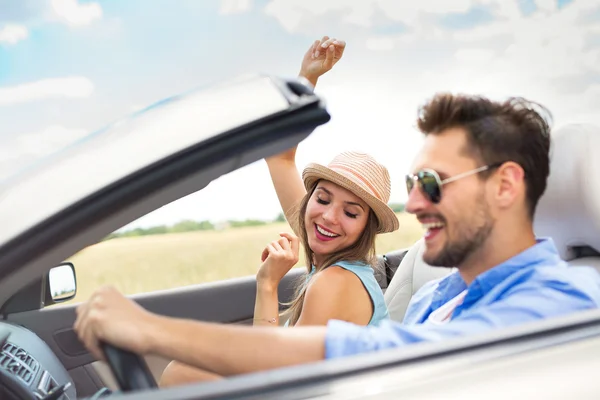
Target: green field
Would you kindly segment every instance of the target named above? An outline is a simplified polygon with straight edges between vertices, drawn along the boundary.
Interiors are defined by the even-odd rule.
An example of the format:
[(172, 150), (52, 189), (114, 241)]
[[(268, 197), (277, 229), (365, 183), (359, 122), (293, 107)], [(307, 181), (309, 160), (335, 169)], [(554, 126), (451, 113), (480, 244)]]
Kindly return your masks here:
[[(104, 284), (113, 284), (125, 294), (132, 294), (179, 287), (187, 285), (221, 280), (255, 274), (260, 264), (260, 254), (268, 242), (277, 238), (279, 232), (291, 230), (286, 223), (274, 223), (265, 226), (233, 228), (220, 231), (202, 231), (113, 239), (99, 243), (83, 250), (69, 259), (75, 265), (77, 273), (78, 291), (75, 302), (85, 301), (95, 289)], [(401, 228), (396, 232), (379, 236), (377, 243), (378, 254), (412, 245), (422, 234), (422, 229), (414, 216), (407, 214), (398, 214)], [(302, 259), (298, 266), (304, 265)]]

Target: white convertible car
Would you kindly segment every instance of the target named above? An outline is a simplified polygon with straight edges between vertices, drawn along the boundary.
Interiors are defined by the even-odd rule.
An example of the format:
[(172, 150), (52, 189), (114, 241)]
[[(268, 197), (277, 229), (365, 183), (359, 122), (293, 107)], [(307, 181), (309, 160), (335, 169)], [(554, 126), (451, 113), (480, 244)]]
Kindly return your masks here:
[[(297, 144), (330, 118), (323, 101), (302, 81), (257, 76), (170, 98), (99, 131), (15, 173), (0, 184), (0, 399), (34, 399), (119, 398), (152, 400), (173, 399), (417, 399), (600, 399), (600, 380), (595, 379), (600, 367), (600, 311), (591, 311), (509, 329), (430, 344), (236, 377), (224, 381), (157, 390), (154, 383), (168, 360), (146, 359), (111, 348), (110, 367), (95, 361), (78, 340), (72, 329), (75, 305), (48, 306), (74, 297), (76, 289), (75, 265), (63, 261), (121, 227), (173, 201), (200, 190), (220, 176)], [(569, 126), (555, 132), (551, 176), (536, 217), (537, 235), (553, 237), (564, 259), (574, 265), (585, 264), (600, 268), (600, 163), (600, 130), (587, 126)], [(249, 277), (133, 296), (143, 306), (155, 313), (225, 323), (251, 323), (255, 292), (255, 278)], [(449, 271), (422, 264), (419, 241), (412, 248), (395, 251), (379, 258), (386, 272), (379, 277), (393, 319), (401, 320), (411, 296), (425, 282), (442, 276)], [(282, 301), (292, 294), (282, 284)], [(294, 279), (301, 271), (295, 268), (286, 279)]]

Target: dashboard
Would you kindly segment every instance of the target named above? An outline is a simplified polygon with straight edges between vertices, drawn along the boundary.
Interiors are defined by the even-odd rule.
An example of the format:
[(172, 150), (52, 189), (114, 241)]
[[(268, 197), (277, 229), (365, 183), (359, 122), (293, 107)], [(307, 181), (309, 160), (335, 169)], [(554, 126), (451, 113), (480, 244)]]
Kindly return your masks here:
[[(75, 400), (76, 396), (75, 386), (67, 370), (44, 341), (31, 331), (21, 326), (5, 322), (0, 322), (0, 339), (2, 343), (0, 353), (0, 399), (13, 400), (23, 400), (27, 399), (36, 400), (44, 399)], [(65, 393), (56, 397), (58, 391)]]

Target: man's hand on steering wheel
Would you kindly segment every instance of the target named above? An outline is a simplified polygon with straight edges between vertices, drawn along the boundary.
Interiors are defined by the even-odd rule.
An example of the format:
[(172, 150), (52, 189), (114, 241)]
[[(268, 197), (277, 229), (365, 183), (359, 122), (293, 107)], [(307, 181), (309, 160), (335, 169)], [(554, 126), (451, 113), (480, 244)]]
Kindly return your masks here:
[(104, 342), (141, 355), (149, 353), (151, 338), (149, 334), (152, 319), (155, 317), (136, 303), (122, 295), (118, 290), (111, 286), (105, 286), (93, 293), (89, 300), (79, 306), (76, 311), (77, 315), (74, 328), (79, 338), (89, 351), (98, 359), (105, 360), (104, 352), (100, 349), (99, 343)]
[(98, 359), (107, 361), (123, 391), (153, 388), (156, 384), (142, 357), (149, 352), (150, 344), (151, 320), (155, 317), (137, 304), (124, 296), (113, 287), (107, 286), (96, 291), (89, 300), (78, 307), (74, 328), (79, 338), (89, 351)]

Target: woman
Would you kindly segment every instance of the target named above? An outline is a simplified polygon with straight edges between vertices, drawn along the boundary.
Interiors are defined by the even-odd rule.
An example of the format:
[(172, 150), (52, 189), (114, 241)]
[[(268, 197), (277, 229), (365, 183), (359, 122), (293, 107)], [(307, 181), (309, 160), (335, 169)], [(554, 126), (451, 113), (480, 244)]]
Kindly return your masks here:
[[(390, 193), (390, 179), (387, 169), (368, 155), (355, 152), (340, 153), (328, 166), (312, 163), (307, 166), (300, 177), (295, 162), (295, 148), (266, 160), (279, 199), (286, 217), (297, 236), (282, 232), (281, 238), (267, 245), (262, 254), (262, 264), (257, 275), (257, 294), (254, 313), (254, 325), (280, 326), (277, 288), (281, 280), (298, 261), (299, 243), (303, 245), (308, 274), (298, 285), (295, 296), (285, 313), (287, 326), (324, 325), (331, 319), (343, 320), (360, 325), (375, 325), (389, 317), (382, 293), (374, 275), (376, 234), (398, 230), (398, 220), (395, 214), (387, 205)], [(343, 53), (344, 43), (325, 37), (320, 41), (316, 41), (304, 57), (300, 74), (315, 85), (319, 77), (330, 69)], [(218, 379), (218, 376), (174, 362), (166, 368), (161, 380), (161, 386), (169, 386), (201, 380)]]

